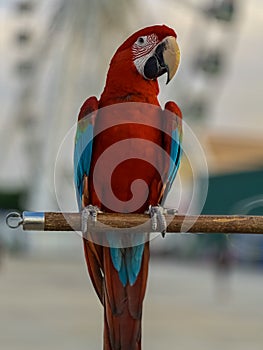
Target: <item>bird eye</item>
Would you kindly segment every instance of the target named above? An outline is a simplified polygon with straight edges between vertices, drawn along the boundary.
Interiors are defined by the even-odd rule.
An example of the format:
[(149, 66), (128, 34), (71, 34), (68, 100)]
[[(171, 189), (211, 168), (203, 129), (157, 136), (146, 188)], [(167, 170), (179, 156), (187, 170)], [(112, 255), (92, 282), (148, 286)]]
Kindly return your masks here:
[(146, 37), (140, 37), (137, 39), (137, 43), (139, 46), (143, 46), (146, 42)]

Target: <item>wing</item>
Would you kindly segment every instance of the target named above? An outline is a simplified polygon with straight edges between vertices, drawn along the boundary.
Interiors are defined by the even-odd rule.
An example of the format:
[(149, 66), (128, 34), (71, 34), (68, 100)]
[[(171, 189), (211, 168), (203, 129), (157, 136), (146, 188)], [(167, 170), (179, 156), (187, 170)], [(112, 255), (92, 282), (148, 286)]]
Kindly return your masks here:
[[(93, 142), (94, 124), (98, 109), (98, 101), (96, 97), (89, 97), (84, 103), (81, 108), (78, 118), (78, 124), (75, 139), (74, 162), (74, 179), (78, 204), (80, 211), (83, 206), (89, 205), (88, 180), (89, 176), (92, 153)], [(102, 247), (85, 238), (83, 239), (85, 256), (87, 263), (89, 274), (97, 294), (101, 302), (103, 303), (103, 277), (101, 271)]]
[(96, 97), (92, 96), (85, 101), (80, 110), (78, 118), (78, 122), (76, 134), (75, 138), (74, 161), (74, 180), (79, 210), (85, 202), (87, 203), (89, 198), (88, 189), (88, 179), (90, 168), (92, 149), (93, 136), (94, 122), (98, 108), (98, 101)]
[(170, 156), (170, 163), (168, 167), (167, 179), (166, 181), (163, 198), (163, 202), (165, 201), (173, 183), (175, 179), (180, 163), (181, 156), (182, 152), (181, 144), (182, 138), (182, 114), (180, 109), (176, 103), (172, 102), (167, 102), (165, 106), (165, 110), (171, 112), (175, 115), (174, 120), (171, 120), (170, 114), (167, 116), (166, 125), (167, 134), (165, 134), (164, 139), (164, 147)]

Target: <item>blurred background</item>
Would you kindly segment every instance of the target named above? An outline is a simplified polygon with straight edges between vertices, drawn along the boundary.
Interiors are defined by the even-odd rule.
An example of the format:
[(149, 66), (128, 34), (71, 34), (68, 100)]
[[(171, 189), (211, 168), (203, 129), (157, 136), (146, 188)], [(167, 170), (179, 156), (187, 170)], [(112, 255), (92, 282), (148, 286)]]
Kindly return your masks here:
[[(72, 133), (80, 105), (90, 95), (99, 96), (104, 86), (109, 61), (117, 47), (133, 32), (148, 25), (165, 23), (176, 30), (182, 58), (178, 74), (166, 88), (164, 79), (160, 79), (162, 105), (169, 99), (175, 100), (181, 106), (185, 120), (197, 136), (204, 151), (209, 173), (209, 185), (207, 194), (202, 192), (208, 180), (201, 163), (196, 162), (195, 172), (200, 198), (195, 198), (195, 205), (199, 210), (205, 196), (202, 214), (240, 214), (263, 215), (263, 122), (262, 115), (263, 67), (262, 63), (263, 43), (263, 4), (261, 0), (132, 0), (128, 1), (64, 0), (0, 0), (0, 52), (1, 56), (0, 85), (1, 116), (0, 121), (0, 291), (0, 342), (5, 350), (32, 349), (100, 349), (102, 320), (101, 310), (86, 274), (80, 237), (74, 233), (32, 233), (8, 229), (5, 224), (5, 215), (12, 210), (52, 211), (61, 209), (76, 210), (72, 174), (72, 147), (61, 152), (61, 145), (73, 145)], [(263, 261), (263, 237), (257, 236), (192, 235), (186, 234), (152, 241), (152, 262), (144, 318), (144, 349), (158, 349), (162, 346), (171, 349), (262, 349), (263, 343), (262, 273)], [(184, 159), (180, 173), (184, 188), (191, 190), (192, 180), (188, 164)]]

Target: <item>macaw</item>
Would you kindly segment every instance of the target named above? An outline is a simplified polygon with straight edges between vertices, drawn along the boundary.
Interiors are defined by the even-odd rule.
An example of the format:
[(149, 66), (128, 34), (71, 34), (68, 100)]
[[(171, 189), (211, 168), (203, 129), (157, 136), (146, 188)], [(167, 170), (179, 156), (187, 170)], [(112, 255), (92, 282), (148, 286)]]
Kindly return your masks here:
[[(79, 209), (92, 207), (105, 212), (130, 212), (143, 213), (150, 208), (157, 208), (165, 199), (175, 178), (179, 166), (181, 153), (182, 113), (175, 102), (167, 102), (163, 111), (157, 99), (159, 91), (157, 78), (166, 73), (168, 83), (176, 73), (179, 64), (180, 54), (175, 31), (164, 25), (155, 25), (140, 30), (130, 36), (116, 51), (111, 61), (104, 89), (99, 100), (94, 96), (87, 99), (80, 109), (75, 140), (74, 163), (74, 178)], [(141, 350), (141, 329), (142, 309), (147, 281), (149, 257), (149, 241), (139, 241), (132, 235), (130, 246), (121, 247), (113, 243), (109, 235), (108, 244), (104, 245), (91, 239), (83, 238), (85, 257), (90, 277), (100, 301), (104, 308), (104, 350)], [(134, 139), (123, 152), (145, 152), (151, 165), (147, 165), (145, 161), (132, 157), (113, 173), (110, 180), (102, 173), (100, 179), (96, 179), (96, 163), (105, 150), (116, 143), (130, 139)], [(148, 192), (145, 198), (144, 188), (136, 194), (146, 199), (140, 207), (132, 209), (125, 205), (131, 198), (131, 185), (135, 179), (143, 179), (148, 185)], [(111, 208), (107, 201), (109, 193), (109, 183), (119, 202), (119, 208)], [(148, 145), (155, 145), (162, 148), (169, 156), (165, 161), (156, 158), (155, 150)], [(125, 104), (125, 113), (120, 116), (110, 107), (119, 104)], [(177, 116), (177, 123), (170, 123), (166, 121), (166, 111)], [(155, 120), (156, 127), (149, 126), (144, 123), (139, 124), (141, 120)], [(115, 161), (111, 158), (104, 160), (105, 171)], [(115, 126), (109, 123), (116, 118), (121, 118), (122, 123)], [(165, 175), (161, 176), (152, 164), (158, 164)], [(147, 140), (147, 147), (143, 147), (139, 140)], [(161, 125), (166, 123), (168, 134), (163, 131)], [(139, 108), (141, 103), (145, 108)], [(145, 114), (149, 105), (149, 112)]]

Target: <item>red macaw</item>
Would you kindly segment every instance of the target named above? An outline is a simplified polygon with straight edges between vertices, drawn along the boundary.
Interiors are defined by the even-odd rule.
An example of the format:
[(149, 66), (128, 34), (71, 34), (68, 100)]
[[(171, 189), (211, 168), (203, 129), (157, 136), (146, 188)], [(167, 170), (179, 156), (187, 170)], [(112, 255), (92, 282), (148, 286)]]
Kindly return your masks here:
[[(74, 164), (75, 168), (75, 183), (79, 207), (80, 209), (93, 207), (106, 212), (114, 211), (143, 213), (149, 208), (156, 207), (164, 201), (176, 175), (180, 161), (181, 150), (180, 143), (182, 126), (181, 121), (182, 115), (178, 106), (173, 102), (166, 103), (164, 112), (160, 107), (157, 97), (159, 90), (157, 78), (167, 72), (167, 82), (169, 82), (177, 71), (180, 55), (176, 40), (177, 36), (174, 30), (164, 25), (157, 25), (142, 29), (133, 34), (118, 48), (111, 61), (104, 90), (99, 100), (94, 96), (87, 99), (81, 108), (78, 118), (78, 125), (75, 142)], [(141, 328), (142, 306), (146, 288), (149, 257), (149, 241), (140, 241), (132, 234), (129, 246), (121, 247), (108, 237), (108, 244), (104, 245), (90, 239), (83, 239), (85, 256), (91, 280), (104, 309), (104, 350), (130, 350), (141, 349)], [(96, 178), (96, 165), (99, 158), (109, 147), (124, 140), (129, 142), (124, 151), (129, 159), (111, 175), (110, 181), (103, 172)], [(144, 199), (142, 205), (134, 209), (125, 205), (132, 199), (131, 184), (137, 179), (143, 179), (148, 185), (147, 195), (143, 186), (136, 194)], [(111, 208), (109, 204), (109, 183), (119, 202), (119, 208)], [(156, 159), (155, 146), (161, 147), (169, 156), (168, 160)], [(178, 116), (176, 124), (167, 122), (167, 110)], [(148, 163), (133, 156), (129, 157), (130, 152), (137, 153), (147, 154)], [(125, 111), (122, 115), (114, 109), (107, 108), (118, 104), (125, 104)], [(111, 166), (114, 158), (104, 159), (105, 174), (107, 168)], [(140, 120), (155, 120), (155, 126), (148, 125)], [(165, 122), (170, 134), (163, 133), (162, 126)], [(110, 122), (121, 118), (121, 123), (115, 125)], [(153, 165), (156, 165), (165, 175), (161, 176)], [(144, 140), (148, 145), (144, 148), (139, 140)], [(119, 156), (118, 150), (115, 156)], [(142, 102), (144, 107), (140, 108)]]

